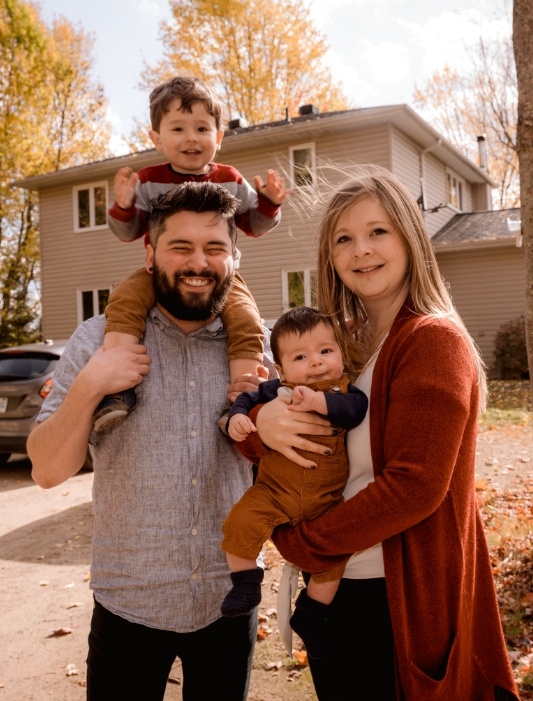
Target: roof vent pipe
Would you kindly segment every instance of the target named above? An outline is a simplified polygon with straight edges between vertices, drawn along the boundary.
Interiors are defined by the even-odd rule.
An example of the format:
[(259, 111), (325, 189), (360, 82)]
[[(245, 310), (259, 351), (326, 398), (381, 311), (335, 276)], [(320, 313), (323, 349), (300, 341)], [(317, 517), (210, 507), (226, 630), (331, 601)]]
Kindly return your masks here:
[(479, 167), (487, 171), (487, 158), (486, 137), (485, 133), (477, 136), (478, 147), (479, 157)]

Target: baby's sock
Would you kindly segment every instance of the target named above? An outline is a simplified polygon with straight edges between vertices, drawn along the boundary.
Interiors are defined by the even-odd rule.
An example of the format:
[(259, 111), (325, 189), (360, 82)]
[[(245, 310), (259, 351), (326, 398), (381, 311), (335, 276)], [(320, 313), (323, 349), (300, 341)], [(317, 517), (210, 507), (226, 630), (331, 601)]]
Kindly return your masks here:
[(322, 603), (308, 597), (307, 593), (307, 589), (303, 589), (297, 598), (294, 612), (290, 619), (291, 628), (297, 633), (302, 640), (305, 646), (309, 657), (315, 659), (324, 659), (327, 655), (326, 626), (328, 605)]
[(236, 616), (243, 615), (249, 612), (259, 604), (261, 600), (261, 585), (264, 575), (264, 570), (258, 567), (253, 569), (240, 571), (231, 573), (231, 579), (233, 586), (222, 603), (221, 608), (221, 613), (225, 616), (231, 617)]

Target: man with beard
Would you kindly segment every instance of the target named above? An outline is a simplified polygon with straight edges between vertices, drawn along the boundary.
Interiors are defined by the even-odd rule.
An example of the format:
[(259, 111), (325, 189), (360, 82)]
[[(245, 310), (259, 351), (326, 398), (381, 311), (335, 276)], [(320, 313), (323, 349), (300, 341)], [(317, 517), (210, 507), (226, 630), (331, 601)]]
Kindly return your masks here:
[[(222, 523), (231, 507), (252, 483), (250, 465), (218, 430), (217, 423), (226, 403), (229, 378), (225, 331), (218, 315), (232, 280), (237, 200), (222, 187), (209, 182), (187, 182), (154, 201), (146, 266), (153, 276), (157, 302), (146, 319), (145, 345), (101, 351), (105, 317), (95, 317), (81, 324), (72, 337), (54, 373), (54, 383), (28, 442), (33, 478), (43, 488), (53, 487), (76, 473), (82, 465), (90, 440), (94, 467), (94, 528), (91, 582), (94, 598), (87, 663), (87, 700), (112, 701), (128, 698), (155, 701), (163, 698), (168, 675), (176, 657), (182, 661), (184, 701), (196, 701), (223, 696), (231, 701), (242, 701), (247, 695), (257, 623), (257, 608), (248, 615), (231, 618), (220, 617), (220, 606), (229, 588), (228, 570), (220, 544)], [(111, 431), (97, 434), (91, 431), (93, 411), (104, 396), (137, 384), (138, 405), (128, 420)], [(233, 391), (254, 390), (262, 378), (245, 375)]]

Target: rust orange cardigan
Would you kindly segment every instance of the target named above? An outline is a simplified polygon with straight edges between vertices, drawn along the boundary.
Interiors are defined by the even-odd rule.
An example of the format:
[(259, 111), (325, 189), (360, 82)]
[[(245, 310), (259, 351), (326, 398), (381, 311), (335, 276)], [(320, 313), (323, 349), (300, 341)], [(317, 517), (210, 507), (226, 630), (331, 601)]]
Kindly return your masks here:
[[(496, 698), (519, 699), (503, 637), (486, 539), (476, 502), (474, 476), (478, 413), (478, 388), (474, 365), (465, 342), (456, 326), (446, 320), (413, 315), (405, 305), (400, 311), (375, 363), (370, 400), (370, 435), (375, 481), (345, 502), (315, 520), (276, 529), (273, 539), (284, 558), (308, 572), (320, 572), (336, 567), (354, 553), (382, 542), (388, 595), (396, 649), (398, 698), (407, 701), (494, 701), (494, 687), (499, 687), (504, 694)], [(252, 458), (253, 438), (243, 452)], [(262, 452), (256, 441), (254, 450)]]

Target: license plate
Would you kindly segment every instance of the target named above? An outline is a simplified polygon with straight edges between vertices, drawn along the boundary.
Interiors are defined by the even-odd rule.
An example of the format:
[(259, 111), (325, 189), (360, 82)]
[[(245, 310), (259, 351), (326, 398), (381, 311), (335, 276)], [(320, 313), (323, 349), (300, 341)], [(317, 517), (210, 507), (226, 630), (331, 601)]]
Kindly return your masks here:
[(7, 411), (7, 407), (8, 399), (7, 397), (0, 397), (0, 413), (4, 413)]

